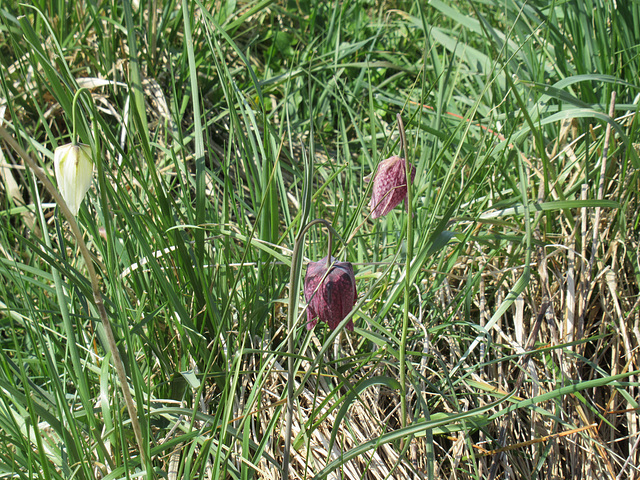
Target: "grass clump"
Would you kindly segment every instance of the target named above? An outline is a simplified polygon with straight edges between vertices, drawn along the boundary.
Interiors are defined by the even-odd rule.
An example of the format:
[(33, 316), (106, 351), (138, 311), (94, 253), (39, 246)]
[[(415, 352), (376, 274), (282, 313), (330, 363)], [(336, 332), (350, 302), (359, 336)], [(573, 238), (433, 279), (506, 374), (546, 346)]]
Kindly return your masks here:
[[(637, 131), (639, 8), (630, 2), (542, 3), (445, 1), (378, 3), (361, 0), (348, 3), (175, 1), (0, 4), (0, 172), (4, 182), (0, 194), (0, 473), (21, 478), (118, 478), (136, 476), (180, 478), (514, 478), (638, 477), (638, 448), (638, 166)], [(300, 288), (288, 288), (301, 281), (305, 266), (291, 258), (299, 234), (313, 219), (327, 220), (345, 244), (334, 244), (335, 257), (353, 263), (359, 296), (351, 315), (333, 332), (323, 322), (308, 332)], [(77, 216), (82, 242), (76, 240), (52, 193), (34, 175), (25, 158), (33, 159), (52, 181), (55, 148), (76, 141), (92, 146), (98, 171)], [(391, 155), (405, 156), (416, 171), (409, 216), (400, 205), (383, 218), (371, 219), (369, 176)], [(309, 229), (301, 253), (315, 262), (327, 254), (325, 230)], [(96, 268), (100, 295), (118, 347), (112, 348), (95, 298), (87, 261)], [(123, 377), (130, 389), (142, 440), (138, 442), (123, 398)], [(290, 461), (284, 473), (287, 405), (291, 411)], [(399, 113), (406, 132), (406, 155), (397, 136)], [(79, 253), (86, 243), (90, 261)]]

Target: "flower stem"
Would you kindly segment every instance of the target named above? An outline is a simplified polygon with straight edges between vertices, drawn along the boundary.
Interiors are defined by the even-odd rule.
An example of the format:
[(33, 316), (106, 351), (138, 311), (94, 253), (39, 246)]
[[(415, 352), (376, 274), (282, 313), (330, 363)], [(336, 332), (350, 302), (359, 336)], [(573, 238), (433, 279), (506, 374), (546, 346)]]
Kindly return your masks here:
[(329, 230), (328, 241), (328, 249), (326, 266), (327, 270), (329, 269), (332, 263), (332, 259), (333, 237), (333, 233), (335, 230), (331, 226), (328, 221), (325, 220), (326, 223)]
[(401, 408), (401, 424), (403, 428), (408, 425), (406, 371), (406, 348), (408, 332), (409, 312), (409, 301), (411, 285), (411, 276), (410, 274), (413, 251), (413, 225), (412, 198), (413, 190), (411, 182), (412, 178), (410, 165), (408, 161), (407, 148), (404, 127), (401, 115), (397, 113), (397, 118), (400, 135), (400, 141), (405, 161), (405, 168), (407, 187), (407, 222), (406, 255), (405, 290), (401, 340), (399, 352), (399, 365)]
[(140, 453), (142, 464), (148, 466), (141, 429), (136, 408), (131, 395), (123, 363), (118, 350), (108, 316), (102, 298), (99, 280), (89, 251), (76, 220), (63, 198), (44, 172), (31, 157), (15, 140), (6, 129), (0, 126), (0, 137), (10, 145), (24, 161), (51, 195), (69, 224), (87, 268), (92, 288), (94, 303), (101, 319), (112, 356), (114, 366), (116, 370), (130, 418)]
[(72, 132), (71, 143), (75, 145), (77, 142), (77, 115), (78, 101), (81, 94), (86, 94), (90, 102), (92, 101), (91, 95), (89, 89), (85, 87), (80, 87), (76, 92), (73, 98), (72, 103)]
[(346, 246), (344, 241), (328, 221), (324, 219), (315, 219), (302, 228), (295, 242), (291, 259), (291, 264), (289, 288), (288, 321), (288, 368), (287, 391), (287, 406), (285, 424), (285, 445), (283, 454), (282, 475), (282, 480), (288, 480), (289, 472), (293, 414), (295, 395), (294, 385), (295, 381), (295, 362), (294, 358), (295, 346), (295, 340), (294, 333), (297, 316), (297, 307), (303, 256), (304, 239), (307, 231), (314, 225), (321, 223), (329, 230), (328, 249), (328, 267), (331, 263), (332, 242), (335, 235)]

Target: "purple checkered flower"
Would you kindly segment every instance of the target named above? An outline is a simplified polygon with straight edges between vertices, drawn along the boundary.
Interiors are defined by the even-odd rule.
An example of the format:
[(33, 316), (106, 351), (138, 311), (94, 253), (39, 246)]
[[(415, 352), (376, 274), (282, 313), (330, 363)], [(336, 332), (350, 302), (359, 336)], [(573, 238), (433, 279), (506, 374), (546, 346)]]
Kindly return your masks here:
[[(307, 311), (307, 329), (312, 330), (319, 320), (327, 322), (330, 329), (334, 330), (351, 311), (356, 302), (357, 295), (354, 271), (351, 262), (338, 262), (331, 256), (332, 266), (327, 275), (327, 256), (317, 262), (310, 262), (307, 268), (304, 283), (304, 290), (305, 298), (308, 304)], [(345, 328), (353, 332), (354, 327), (353, 323), (350, 319)]]
[[(371, 218), (375, 219), (386, 215), (403, 200), (405, 200), (405, 207), (408, 208), (406, 201), (407, 194), (406, 171), (406, 160), (398, 156), (393, 156), (380, 163), (373, 180), (372, 195), (369, 205), (371, 212)], [(411, 176), (412, 184), (416, 173), (415, 167), (411, 164)]]

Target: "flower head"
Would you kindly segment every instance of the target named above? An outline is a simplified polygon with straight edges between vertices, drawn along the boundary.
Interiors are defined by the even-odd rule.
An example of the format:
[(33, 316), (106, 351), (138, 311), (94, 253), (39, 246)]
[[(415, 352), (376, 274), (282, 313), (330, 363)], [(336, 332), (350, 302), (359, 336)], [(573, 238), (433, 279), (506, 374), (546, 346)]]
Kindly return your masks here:
[(85, 196), (91, 185), (93, 176), (93, 165), (90, 146), (82, 144), (76, 144), (72, 143), (58, 147), (54, 153), (54, 167), (59, 191), (73, 214), (76, 215)]
[[(307, 314), (307, 329), (311, 330), (317, 323), (318, 319), (327, 322), (330, 329), (334, 330), (351, 311), (356, 302), (357, 296), (355, 277), (352, 265), (348, 262), (338, 262), (331, 256), (332, 267), (327, 275), (327, 256), (317, 262), (309, 262), (304, 282), (304, 294), (308, 303)], [(344, 327), (353, 332), (354, 326), (351, 320)]]
[[(371, 210), (371, 218), (374, 219), (386, 215), (404, 199), (406, 202), (407, 193), (406, 170), (406, 160), (398, 156), (393, 156), (381, 162), (380, 162), (373, 181), (372, 196), (369, 206)], [(415, 167), (411, 164), (411, 179), (413, 183), (416, 172)]]

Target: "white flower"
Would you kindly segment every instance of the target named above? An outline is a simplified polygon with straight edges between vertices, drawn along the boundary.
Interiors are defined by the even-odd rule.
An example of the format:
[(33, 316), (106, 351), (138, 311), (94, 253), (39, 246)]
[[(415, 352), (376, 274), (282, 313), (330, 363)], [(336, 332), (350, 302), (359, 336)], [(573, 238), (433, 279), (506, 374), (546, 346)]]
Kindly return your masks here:
[(76, 215), (85, 196), (91, 185), (93, 176), (93, 163), (91, 155), (92, 153), (89, 145), (71, 143), (57, 148), (54, 153), (54, 168), (59, 190), (72, 213)]

